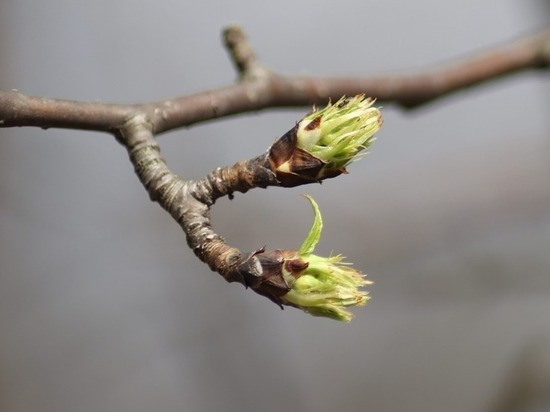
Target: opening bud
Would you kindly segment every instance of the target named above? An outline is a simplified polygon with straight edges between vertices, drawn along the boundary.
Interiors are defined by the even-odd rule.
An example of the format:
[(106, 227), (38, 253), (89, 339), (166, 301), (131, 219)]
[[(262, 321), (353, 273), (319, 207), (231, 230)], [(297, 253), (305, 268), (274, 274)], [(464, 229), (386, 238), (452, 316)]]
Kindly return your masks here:
[(367, 148), (374, 141), (374, 134), (381, 128), (382, 121), (379, 109), (371, 106), (375, 101), (362, 95), (349, 98), (343, 97), (334, 104), (330, 103), (323, 109), (314, 111), (303, 118), (290, 130), (273, 144), (269, 150), (269, 161), (282, 187), (291, 187), (307, 183), (317, 182), (346, 173), (346, 166), (358, 157), (361, 151)]
[(283, 251), (286, 258), (282, 267), (282, 275), (290, 290), (280, 298), (282, 303), (299, 308), (312, 315), (327, 317), (337, 320), (347, 322), (352, 321), (353, 315), (346, 308), (352, 306), (364, 306), (369, 299), (367, 291), (361, 288), (372, 283), (366, 280), (364, 275), (343, 262), (343, 257), (339, 255), (327, 257), (322, 257), (312, 254), (315, 247), (320, 238), (322, 227), (322, 219), (318, 206), (311, 197), (306, 196), (314, 210), (315, 216), (313, 225), (303, 244), (297, 252), (289, 251)]
[(373, 142), (375, 133), (380, 129), (382, 122), (381, 114), (378, 108), (372, 106), (374, 99), (366, 98), (363, 94), (348, 98), (343, 97), (334, 104), (330, 103), (323, 109), (313, 112), (306, 116), (298, 123), (297, 138), (297, 146), (301, 148), (327, 163), (326, 168), (335, 169), (342, 169), (355, 159), (358, 154)]

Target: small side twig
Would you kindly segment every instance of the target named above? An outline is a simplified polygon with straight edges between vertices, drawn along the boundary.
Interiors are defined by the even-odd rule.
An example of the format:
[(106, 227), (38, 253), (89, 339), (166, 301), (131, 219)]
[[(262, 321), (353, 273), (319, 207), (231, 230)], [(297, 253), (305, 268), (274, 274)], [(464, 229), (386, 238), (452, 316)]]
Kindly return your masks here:
[(228, 50), (231, 59), (235, 65), (238, 72), (242, 80), (256, 80), (267, 77), (269, 74), (269, 70), (264, 66), (261, 63), (257, 57), (255, 52), (244, 31), (238, 26), (229, 26), (224, 30), (223, 35), (225, 45)]

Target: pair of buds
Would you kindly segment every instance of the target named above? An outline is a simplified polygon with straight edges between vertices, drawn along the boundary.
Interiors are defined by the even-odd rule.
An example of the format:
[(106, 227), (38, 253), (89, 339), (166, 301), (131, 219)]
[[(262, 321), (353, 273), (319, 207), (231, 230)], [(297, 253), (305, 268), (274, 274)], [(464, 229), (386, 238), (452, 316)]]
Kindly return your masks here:
[[(361, 152), (371, 144), (382, 122), (379, 110), (372, 106), (373, 101), (361, 95), (346, 99), (342, 98), (334, 104), (329, 104), (322, 110), (314, 111), (305, 117), (271, 146), (268, 152), (269, 163), (281, 186), (290, 187), (319, 181), (346, 173), (346, 166), (361, 156)], [(322, 219), (318, 206), (311, 197), (306, 196), (313, 208), (315, 216), (313, 226), (299, 250), (287, 250), (261, 251), (257, 256), (262, 266), (262, 282), (252, 287), (278, 304), (296, 307), (314, 316), (322, 316), (348, 322), (352, 319), (352, 315), (346, 308), (352, 306), (362, 306), (368, 301), (368, 293), (362, 288), (371, 283), (359, 272), (343, 261), (343, 256), (320, 257), (312, 253), (320, 238), (322, 227)]]

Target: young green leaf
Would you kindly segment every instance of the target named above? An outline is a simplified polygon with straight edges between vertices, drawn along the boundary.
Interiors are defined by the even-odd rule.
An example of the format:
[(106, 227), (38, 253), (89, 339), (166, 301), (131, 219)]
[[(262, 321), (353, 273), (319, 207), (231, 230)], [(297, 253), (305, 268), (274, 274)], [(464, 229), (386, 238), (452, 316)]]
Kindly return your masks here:
[(303, 256), (311, 254), (315, 248), (317, 244), (320, 239), (323, 225), (321, 214), (319, 208), (317, 204), (313, 199), (313, 198), (307, 195), (303, 195), (310, 203), (313, 209), (314, 213), (314, 221), (312, 226), (305, 240), (301, 246), (298, 252), (298, 256)]

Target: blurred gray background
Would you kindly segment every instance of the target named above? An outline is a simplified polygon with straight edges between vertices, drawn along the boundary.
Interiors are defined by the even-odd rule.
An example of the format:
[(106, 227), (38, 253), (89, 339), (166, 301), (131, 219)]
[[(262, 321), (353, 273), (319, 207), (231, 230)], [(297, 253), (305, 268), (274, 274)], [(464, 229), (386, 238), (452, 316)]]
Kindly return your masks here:
[[(213, 209), (214, 226), (232, 244), (246, 250), (267, 244), (269, 248), (300, 246), (313, 218), (309, 204), (298, 194), (309, 193), (319, 202), (326, 228), (317, 253), (342, 252), (374, 281), (371, 301), (350, 325), (311, 317), (293, 309), (284, 310), (238, 285), (228, 284), (195, 258), (186, 245), (183, 232), (157, 204), (151, 203), (133, 172), (124, 149), (106, 134), (49, 129), (0, 129), (0, 411), (120, 411), (536, 411), (550, 411), (550, 76), (528, 72), (471, 90), (409, 113), (384, 105), (385, 124), (368, 157), (351, 166), (349, 175), (317, 185), (288, 190), (273, 188), (221, 200)], [(0, 0), (0, 89), (16, 88), (29, 95), (126, 103), (145, 102), (227, 85), (237, 77), (219, 38), (223, 27), (234, 22), (243, 25), (263, 62), (280, 72), (310, 74), (376, 74), (414, 70), (489, 47), (548, 25), (549, 2), (530, 0), (456, 1), (416, 0), (318, 2), (140, 1)], [(198, 177), (215, 167), (260, 154), (307, 111), (273, 110), (216, 121), (160, 136), (160, 143), (169, 165), (184, 178)]]

